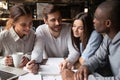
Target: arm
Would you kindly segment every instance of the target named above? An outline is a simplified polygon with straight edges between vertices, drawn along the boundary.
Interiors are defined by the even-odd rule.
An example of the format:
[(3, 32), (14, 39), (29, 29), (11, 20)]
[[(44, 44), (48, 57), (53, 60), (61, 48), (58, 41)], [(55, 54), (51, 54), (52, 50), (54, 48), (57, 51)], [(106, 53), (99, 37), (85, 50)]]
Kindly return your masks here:
[(40, 31), (38, 30), (37, 29), (36, 34), (35, 42), (34, 46), (31, 56), (31, 61), (30, 61), (26, 64), (26, 68), (30, 71), (29, 72), (35, 73), (34, 74), (38, 73), (39, 68), (39, 64), (37, 63), (41, 63), (43, 58), (43, 54), (44, 44), (43, 40), (45, 40), (41, 38), (43, 37), (40, 35)]
[(33, 50), (31, 55), (31, 59), (36, 61), (36, 63), (38, 63), (42, 62), (43, 56), (43, 54), (45, 42), (44, 43), (45, 39), (44, 38), (45, 36), (43, 31), (45, 30), (41, 29), (41, 27), (46, 27), (44, 26), (39, 26), (36, 30), (35, 35), (36, 33), (36, 36)]
[(75, 49), (72, 44), (71, 33), (71, 29), (70, 32), (68, 36), (68, 42), (67, 40), (68, 44), (67, 42), (68, 46), (68, 49), (69, 53), (67, 59), (65, 60), (67, 60), (73, 64), (78, 60), (80, 56), (80, 52)]
[(119, 73), (117, 76), (112, 76), (106, 77), (108, 76), (104, 77), (98, 74), (96, 76), (96, 73), (89, 75), (88, 80), (120, 80), (120, 70)]
[(102, 41), (102, 35), (98, 33), (95, 31), (93, 31), (90, 37), (87, 45), (83, 52), (81, 57), (85, 60), (86, 60), (92, 56), (92, 54), (93, 56), (95, 52), (99, 47)]
[(43, 39), (42, 41), (41, 37), (36, 34), (36, 38), (34, 47), (32, 52), (31, 59), (34, 60), (38, 63), (42, 62), (43, 56), (43, 51), (44, 47), (43, 49), (44, 44)]
[(96, 55), (94, 55), (88, 60), (82, 65), (84, 66), (81, 66), (76, 75), (79, 75), (75, 78), (78, 78), (75, 80), (83, 79), (84, 80), (88, 78), (88, 73), (96, 71), (94, 70), (96, 69), (102, 65), (105, 65), (106, 61), (107, 57), (108, 59), (109, 52), (108, 51), (109, 39), (106, 38), (108, 37), (104, 38), (104, 39), (99, 48), (95, 54)]
[(3, 51), (2, 39), (1, 33), (0, 35), (0, 56), (3, 56), (2, 50)]
[(67, 34), (66, 38), (67, 37), (66, 41), (67, 40), (66, 42), (68, 51), (69, 52), (66, 59), (60, 64), (60, 69), (63, 70), (65, 68), (70, 69), (72, 66), (78, 59), (80, 55), (79, 51), (78, 51), (73, 47), (71, 37), (71, 27), (70, 26), (68, 27), (66, 33), (67, 31), (66, 35)]

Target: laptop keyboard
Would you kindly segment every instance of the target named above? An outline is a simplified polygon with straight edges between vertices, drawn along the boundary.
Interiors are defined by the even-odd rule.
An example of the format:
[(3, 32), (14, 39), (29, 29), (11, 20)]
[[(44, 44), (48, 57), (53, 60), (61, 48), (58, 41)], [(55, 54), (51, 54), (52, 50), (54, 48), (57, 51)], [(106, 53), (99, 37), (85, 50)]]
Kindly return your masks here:
[(14, 74), (2, 71), (0, 71), (0, 76), (1, 80), (6, 80), (17, 75)]

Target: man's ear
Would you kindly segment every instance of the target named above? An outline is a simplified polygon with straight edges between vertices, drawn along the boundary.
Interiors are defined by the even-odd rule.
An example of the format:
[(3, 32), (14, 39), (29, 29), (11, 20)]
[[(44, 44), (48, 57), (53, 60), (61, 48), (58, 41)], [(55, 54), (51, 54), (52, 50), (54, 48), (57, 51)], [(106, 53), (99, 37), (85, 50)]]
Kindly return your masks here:
[(48, 23), (46, 18), (43, 18), (45, 24), (47, 24)]
[(110, 21), (109, 19), (105, 21), (105, 25), (108, 27), (112, 26), (111, 25), (111, 19)]

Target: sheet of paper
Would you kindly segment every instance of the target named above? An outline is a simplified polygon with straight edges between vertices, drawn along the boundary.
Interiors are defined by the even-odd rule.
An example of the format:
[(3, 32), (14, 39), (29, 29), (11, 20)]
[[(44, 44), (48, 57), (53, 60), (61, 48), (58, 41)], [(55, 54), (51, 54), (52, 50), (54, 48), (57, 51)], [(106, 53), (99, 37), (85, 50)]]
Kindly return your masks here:
[(50, 75), (56, 75), (60, 74), (60, 71), (58, 66), (45, 65), (41, 65), (40, 67), (39, 74)]
[(61, 76), (59, 75), (57, 76), (43, 76), (43, 78), (41, 79), (46, 80), (62, 80)]
[(46, 61), (46, 65), (58, 65), (65, 59), (63, 58), (48, 58), (47, 63)]
[(48, 58), (48, 59), (45, 65), (40, 65), (40, 70), (38, 74), (36, 75), (31, 74), (33, 73), (29, 73), (26, 75), (20, 76), (18, 80), (62, 80), (60, 73), (59, 66), (59, 64), (65, 59), (63, 58)]
[(42, 80), (42, 79), (41, 75), (37, 75), (30, 73), (27, 74), (19, 77), (18, 80)]
[(60, 74), (59, 64), (65, 59), (62, 58), (48, 58), (47, 63), (46, 61), (46, 65), (40, 65), (40, 69), (39, 74), (53, 75), (57, 75)]

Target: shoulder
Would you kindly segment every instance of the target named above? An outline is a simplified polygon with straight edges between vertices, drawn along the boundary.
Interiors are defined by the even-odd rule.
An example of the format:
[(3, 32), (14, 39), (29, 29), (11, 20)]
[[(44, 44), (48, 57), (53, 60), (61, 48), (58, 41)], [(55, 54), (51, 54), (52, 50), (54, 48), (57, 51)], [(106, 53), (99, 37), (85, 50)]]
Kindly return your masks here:
[(37, 37), (38, 36), (45, 36), (49, 34), (48, 25), (47, 24), (43, 24), (43, 25), (38, 26), (38, 28), (37, 28), (35, 33)]
[(90, 36), (89, 41), (90, 42), (92, 42), (99, 43), (97, 42), (101, 43), (103, 39), (103, 38), (102, 34), (99, 33), (95, 30), (94, 29)]
[(3, 39), (8, 37), (9, 35), (9, 30), (4, 30), (0, 32), (0, 39), (3, 40)]
[(30, 35), (29, 33), (30, 36), (35, 36), (35, 32), (32, 28), (30, 31)]
[(45, 30), (46, 29), (48, 25), (46, 24), (41, 24), (43, 25), (39, 25), (36, 30), (36, 32), (38, 32), (42, 30)]
[(98, 33), (95, 29), (94, 31), (93, 29), (92, 34), (100, 35), (102, 34)]
[(35, 30), (31, 29), (30, 32), (31, 34), (35, 34)]
[(102, 34), (97, 32), (96, 30), (93, 30), (91, 34), (91, 37), (98, 37), (96, 36), (101, 37), (102, 37)]

